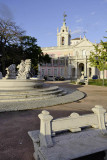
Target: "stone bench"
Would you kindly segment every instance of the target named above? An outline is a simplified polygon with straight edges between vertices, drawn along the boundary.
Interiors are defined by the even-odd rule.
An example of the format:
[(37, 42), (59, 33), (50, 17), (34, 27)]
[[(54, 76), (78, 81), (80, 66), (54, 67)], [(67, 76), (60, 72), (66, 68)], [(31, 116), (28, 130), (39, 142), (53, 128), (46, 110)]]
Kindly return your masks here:
[[(42, 111), (42, 113), (38, 115), (40, 119), (40, 132), (39, 130), (31, 131), (27, 132), (33, 141), (34, 147), (34, 156), (35, 160), (68, 160), (77, 158), (91, 154), (102, 151), (105, 151), (106, 154), (107, 146), (107, 132), (106, 127), (107, 119), (107, 115), (106, 110), (101, 106), (97, 105), (91, 110), (95, 113), (80, 116), (78, 113), (73, 113), (69, 116), (64, 118), (53, 119), (53, 118), (49, 113), (48, 111)], [(104, 159), (107, 160), (107, 154)]]

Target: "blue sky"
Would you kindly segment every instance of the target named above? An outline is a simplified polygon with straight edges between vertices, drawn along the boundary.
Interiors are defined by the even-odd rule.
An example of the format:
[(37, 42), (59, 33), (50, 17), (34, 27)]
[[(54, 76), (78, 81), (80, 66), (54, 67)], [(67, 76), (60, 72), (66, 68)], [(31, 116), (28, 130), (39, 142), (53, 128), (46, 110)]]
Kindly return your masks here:
[(67, 15), (66, 20), (66, 24), (71, 30), (71, 34), (72, 32), (71, 38), (75, 38), (80, 36), (80, 33), (83, 38), (83, 32), (86, 31), (86, 37), (92, 42), (100, 42), (101, 39), (104, 40), (103, 36), (107, 36), (107, 33), (104, 31), (107, 31), (107, 0), (0, 0), (0, 17), (5, 17), (12, 18), (16, 23), (18, 25), (26, 31), (26, 35), (32, 36), (36, 38), (37, 38), (37, 44), (42, 47), (46, 47), (55, 46), (57, 45), (57, 27), (61, 28), (63, 21), (63, 16), (64, 10)]

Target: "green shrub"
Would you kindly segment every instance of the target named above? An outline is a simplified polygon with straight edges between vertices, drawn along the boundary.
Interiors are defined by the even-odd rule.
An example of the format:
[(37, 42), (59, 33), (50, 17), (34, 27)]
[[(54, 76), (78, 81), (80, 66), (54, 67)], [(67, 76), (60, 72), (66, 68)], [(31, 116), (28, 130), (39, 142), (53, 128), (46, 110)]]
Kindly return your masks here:
[[(95, 85), (102, 86), (103, 84), (103, 80), (101, 79), (89, 79), (89, 80), (88, 84), (91, 85)], [(105, 79), (104, 82), (104, 86), (107, 86), (107, 79)]]

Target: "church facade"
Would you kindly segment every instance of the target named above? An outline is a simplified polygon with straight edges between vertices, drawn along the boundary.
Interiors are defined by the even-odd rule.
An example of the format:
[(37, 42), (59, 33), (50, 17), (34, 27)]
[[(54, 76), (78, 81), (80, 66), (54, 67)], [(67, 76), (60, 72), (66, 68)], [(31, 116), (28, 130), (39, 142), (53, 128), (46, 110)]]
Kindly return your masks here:
[[(97, 75), (101, 78), (102, 77), (102, 73), (98, 71), (98, 69), (94, 67), (91, 67), (89, 60), (88, 61), (91, 52), (95, 51), (94, 48), (94, 43), (90, 42), (85, 36), (85, 34), (83, 38), (81, 38), (81, 35), (79, 38), (71, 39), (71, 30), (70, 32), (67, 26), (66, 25), (65, 20), (64, 18), (63, 24), (60, 30), (58, 28), (57, 31), (57, 46), (55, 47), (48, 47), (42, 48), (43, 53), (46, 54), (47, 52), (51, 58), (51, 63), (49, 64), (41, 64), (40, 67), (40, 72), (41, 76), (52, 76), (54, 77), (61, 76), (67, 79), (77, 79), (81, 77), (81, 73), (83, 70), (85, 76), (92, 79), (93, 75)], [(106, 78), (106, 75), (105, 76)]]

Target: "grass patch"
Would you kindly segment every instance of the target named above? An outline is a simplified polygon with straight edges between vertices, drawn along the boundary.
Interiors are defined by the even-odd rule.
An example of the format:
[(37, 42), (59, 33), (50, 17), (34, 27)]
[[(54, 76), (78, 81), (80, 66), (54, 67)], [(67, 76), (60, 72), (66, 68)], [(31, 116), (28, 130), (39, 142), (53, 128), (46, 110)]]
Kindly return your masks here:
[[(89, 79), (89, 80), (88, 84), (91, 85), (103, 86), (103, 80), (101, 79)], [(107, 79), (105, 79), (104, 82), (104, 86), (107, 86)]]

